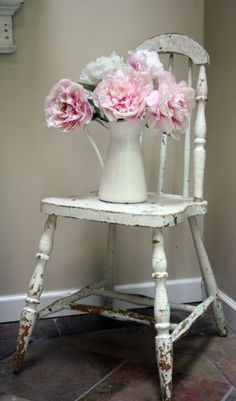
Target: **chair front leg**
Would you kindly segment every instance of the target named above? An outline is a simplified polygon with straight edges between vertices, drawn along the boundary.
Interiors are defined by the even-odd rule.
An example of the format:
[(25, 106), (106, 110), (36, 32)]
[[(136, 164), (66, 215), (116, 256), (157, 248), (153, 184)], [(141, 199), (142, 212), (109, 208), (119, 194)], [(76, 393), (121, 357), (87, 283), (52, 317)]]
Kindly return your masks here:
[(15, 370), (19, 369), (23, 361), (28, 344), (35, 324), (37, 312), (37, 306), (40, 302), (40, 297), (42, 292), (43, 286), (44, 276), (46, 264), (50, 257), (51, 251), (53, 246), (53, 242), (54, 234), (56, 226), (56, 215), (50, 215), (47, 220), (45, 225), (44, 232), (41, 238), (39, 245), (38, 253), (36, 255), (37, 263), (35, 268), (30, 282), (25, 306), (23, 309), (19, 326), (19, 332), (18, 336), (16, 352), (14, 362), (14, 368)]
[(164, 241), (162, 229), (155, 229), (153, 232), (153, 236), (152, 240), (153, 244), (153, 254), (152, 261), (153, 271), (154, 271), (152, 276), (155, 281), (156, 288), (155, 290), (154, 313), (156, 322), (155, 326), (157, 333), (155, 341), (156, 345), (157, 363), (159, 372), (161, 392), (162, 401), (170, 401), (172, 392), (172, 382), (173, 360), (173, 347), (170, 332), (170, 309), (166, 290), (167, 264), (164, 246)]
[(213, 271), (205, 248), (201, 235), (197, 220), (195, 216), (189, 218), (189, 222), (193, 239), (195, 246), (199, 262), (206, 291), (208, 296), (213, 296), (216, 298), (212, 304), (212, 308), (216, 324), (220, 335), (225, 337), (227, 334), (227, 328), (223, 310), (221, 301), (219, 298), (218, 289)]

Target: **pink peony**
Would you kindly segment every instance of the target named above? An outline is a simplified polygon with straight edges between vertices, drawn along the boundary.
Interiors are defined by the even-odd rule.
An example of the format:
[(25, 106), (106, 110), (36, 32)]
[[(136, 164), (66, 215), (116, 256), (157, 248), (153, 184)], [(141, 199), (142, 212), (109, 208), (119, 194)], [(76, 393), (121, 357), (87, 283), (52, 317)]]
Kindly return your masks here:
[(116, 73), (107, 75), (98, 85), (93, 93), (93, 100), (95, 105), (102, 111), (109, 121), (115, 121), (119, 119), (123, 119), (127, 120), (132, 119), (143, 118), (145, 111), (145, 97), (150, 93), (153, 88), (153, 85), (150, 77), (140, 74), (128, 66), (115, 72)]
[(147, 120), (150, 127), (169, 134), (175, 139), (179, 139), (181, 135), (185, 132), (189, 122), (189, 118), (192, 112), (194, 105), (194, 101), (195, 91), (191, 88), (183, 81), (176, 83), (174, 76), (172, 74), (165, 72), (159, 78), (159, 86), (158, 90), (153, 90), (146, 99), (147, 107)]
[(150, 74), (151, 78), (153, 79), (158, 78), (159, 74), (163, 72), (163, 65), (160, 61), (159, 56), (155, 51), (142, 50), (138, 50), (130, 55), (128, 61), (129, 64), (137, 71)]
[(83, 86), (68, 79), (62, 79), (53, 87), (46, 99), (45, 104), (45, 109), (46, 125), (50, 128), (52, 127), (60, 130), (64, 132), (73, 131), (78, 129), (85, 124), (88, 124), (91, 120), (93, 116), (93, 110), (88, 101), (89, 92), (83, 88)]

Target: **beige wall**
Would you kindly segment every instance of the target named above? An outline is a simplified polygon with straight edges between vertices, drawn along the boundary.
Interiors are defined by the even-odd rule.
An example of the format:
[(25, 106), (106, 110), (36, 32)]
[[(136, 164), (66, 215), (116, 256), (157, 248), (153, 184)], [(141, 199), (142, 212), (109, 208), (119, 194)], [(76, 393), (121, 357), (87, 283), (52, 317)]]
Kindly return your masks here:
[[(178, 32), (186, 34), (201, 42), (203, 41), (203, 0), (124, 0), (119, 2), (112, 0), (66, 0), (26, 0), (24, 5), (14, 18), (15, 40), (19, 47), (14, 55), (0, 55), (0, 71), (1, 155), (0, 159), (1, 191), (1, 221), (0, 262), (1, 275), (0, 294), (13, 294), (25, 291), (34, 263), (34, 256), (45, 218), (39, 213), (39, 200), (48, 195), (74, 195), (98, 188), (101, 171), (92, 150), (82, 133), (70, 134), (62, 134), (44, 128), (43, 111), (44, 98), (54, 83), (64, 76), (76, 80), (82, 67), (91, 60), (101, 55), (107, 55), (115, 49), (119, 54), (125, 56), (127, 51), (134, 48), (145, 39), (162, 32)], [(105, 240), (106, 226), (101, 224), (81, 223), (71, 220), (59, 220), (52, 260), (49, 265), (45, 289), (50, 290), (77, 287), (101, 277), (105, 254)], [(117, 249), (118, 283), (151, 281), (151, 257), (150, 231), (134, 230), (119, 228)], [(195, 259), (192, 255), (193, 248), (189, 244), (189, 234), (188, 227), (173, 228), (167, 242), (169, 254), (170, 278), (194, 276), (199, 275)], [(154, 172), (155, 157), (154, 146), (158, 139), (151, 132), (146, 138), (144, 150), (149, 190), (153, 189), (156, 176)], [(97, 130), (96, 137), (101, 148), (105, 152), (108, 137), (106, 133), (94, 125), (93, 130)], [(169, 190), (176, 190), (180, 182), (169, 175)], [(172, 157), (178, 161), (179, 150), (172, 150)], [(187, 252), (183, 255), (183, 246)]]
[(236, 280), (235, 276), (236, 256), (236, 217), (235, 213), (236, 197), (236, 165), (235, 161), (236, 139), (235, 121), (236, 107), (235, 97), (236, 89), (236, 61), (235, 50), (236, 28), (235, 20), (236, 12), (236, 0), (205, 0), (205, 44), (211, 56), (212, 63), (209, 69), (209, 103), (207, 108), (208, 120), (208, 135), (206, 193), (209, 203), (209, 212), (206, 220), (205, 231), (206, 244), (216, 272), (216, 276), (220, 289), (236, 300)]

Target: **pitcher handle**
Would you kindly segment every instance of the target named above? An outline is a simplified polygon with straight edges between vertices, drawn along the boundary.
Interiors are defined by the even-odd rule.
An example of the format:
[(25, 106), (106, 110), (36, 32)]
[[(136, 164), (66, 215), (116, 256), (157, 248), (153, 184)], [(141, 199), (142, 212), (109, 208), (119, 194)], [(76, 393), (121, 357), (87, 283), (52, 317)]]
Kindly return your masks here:
[[(99, 150), (95, 142), (91, 136), (88, 129), (88, 125), (86, 125), (85, 128), (85, 133), (95, 152), (100, 164), (103, 169), (104, 165), (104, 161), (100, 151)], [(101, 122), (99, 120), (98, 122), (106, 128), (107, 128), (107, 126)]]

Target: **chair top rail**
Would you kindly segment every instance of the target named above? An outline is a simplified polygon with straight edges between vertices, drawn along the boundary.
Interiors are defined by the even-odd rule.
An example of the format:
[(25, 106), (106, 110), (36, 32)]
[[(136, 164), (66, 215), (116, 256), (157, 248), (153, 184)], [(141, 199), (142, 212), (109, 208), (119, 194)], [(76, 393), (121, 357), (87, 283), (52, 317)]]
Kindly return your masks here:
[(158, 35), (145, 41), (136, 48), (135, 51), (145, 49), (150, 51), (153, 50), (159, 53), (172, 53), (184, 55), (191, 59), (195, 65), (205, 65), (210, 63), (210, 58), (207, 52), (200, 44), (196, 42), (192, 39), (187, 36), (180, 34), (173, 33), (169, 33), (165, 34)]

